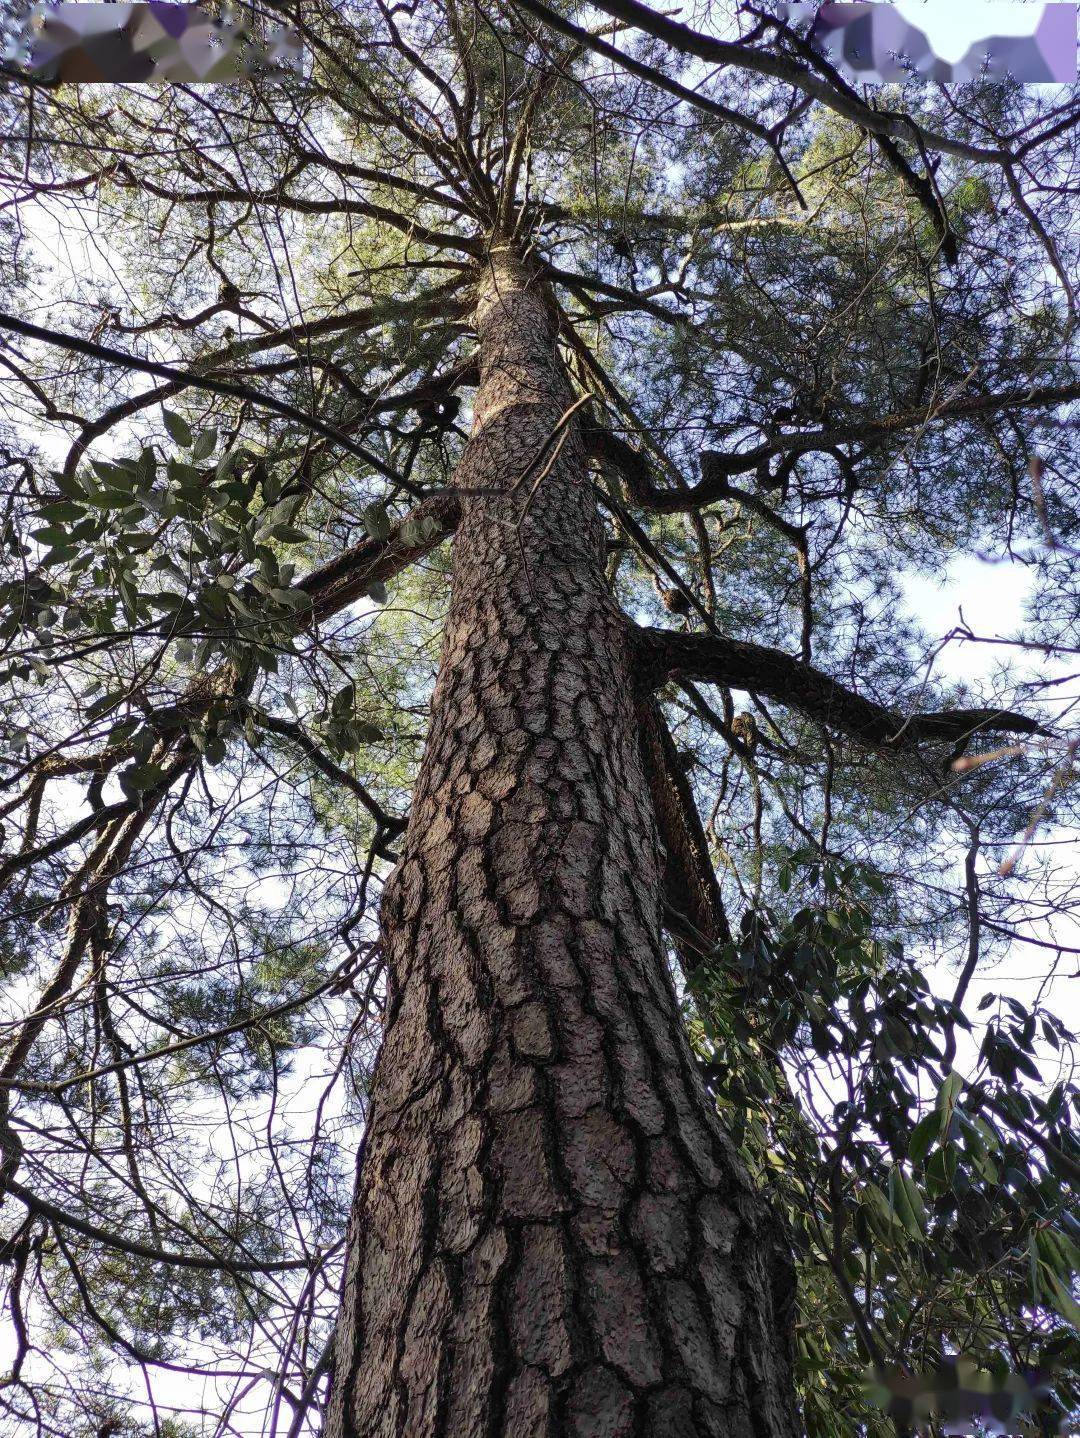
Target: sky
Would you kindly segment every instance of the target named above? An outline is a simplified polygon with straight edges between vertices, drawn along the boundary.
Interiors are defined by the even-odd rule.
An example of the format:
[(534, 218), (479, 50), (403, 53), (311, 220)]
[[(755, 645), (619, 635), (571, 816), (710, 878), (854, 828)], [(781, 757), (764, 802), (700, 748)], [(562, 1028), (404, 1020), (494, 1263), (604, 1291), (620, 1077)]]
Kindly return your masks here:
[(896, 10), (909, 22), (919, 26), (927, 36), (939, 58), (949, 63), (955, 63), (962, 59), (973, 41), (989, 34), (1010, 35), (1031, 35), (1035, 29), (1042, 7), (1040, 0), (893, 0)]

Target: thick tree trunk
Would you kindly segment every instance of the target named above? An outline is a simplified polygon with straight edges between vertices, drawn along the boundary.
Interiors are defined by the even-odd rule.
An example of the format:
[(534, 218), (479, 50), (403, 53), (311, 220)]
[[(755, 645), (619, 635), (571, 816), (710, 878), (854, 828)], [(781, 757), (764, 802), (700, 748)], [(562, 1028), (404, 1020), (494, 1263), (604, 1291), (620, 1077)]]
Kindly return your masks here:
[[(789, 1364), (790, 1271), (767, 1215), (717, 1124), (683, 1035), (661, 937), (661, 863), (639, 746), (626, 626), (604, 583), (602, 527), (587, 484), (584, 450), (573, 421), (560, 430), (564, 442), (518, 528), (527, 497), (550, 459), (550, 449), (509, 498), (466, 498), (454, 548), (453, 592), (429, 741), (400, 861), (383, 898), (383, 936), (392, 989), (349, 1237), (327, 1438), (496, 1438), (734, 1435), (789, 1438), (796, 1433)], [(471, 441), (458, 471), (461, 488), (513, 486), (572, 403), (543, 287), (507, 248), (493, 248), (475, 312), (482, 367)]]

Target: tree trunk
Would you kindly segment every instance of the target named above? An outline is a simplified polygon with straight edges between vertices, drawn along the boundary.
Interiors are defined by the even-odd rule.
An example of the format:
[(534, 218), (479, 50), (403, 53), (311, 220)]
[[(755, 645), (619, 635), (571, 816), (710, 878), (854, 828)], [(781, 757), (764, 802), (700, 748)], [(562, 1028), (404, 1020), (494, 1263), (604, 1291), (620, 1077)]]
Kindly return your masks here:
[(429, 739), (399, 865), (387, 884), (381, 920), (391, 989), (348, 1243), (327, 1438), (496, 1438), (740, 1435), (791, 1438), (797, 1432), (790, 1375), (791, 1266), (701, 1087), (681, 1023), (661, 936), (661, 862), (639, 747), (627, 627), (604, 582), (602, 525), (592, 498), (576, 419), (558, 428), (573, 398), (555, 346), (554, 314), (540, 282), (507, 247), (491, 252), (475, 310), (481, 368), (471, 440), (457, 472), (462, 489), (512, 485), (536, 459), (512, 496), (466, 498), (454, 546), (453, 590)]

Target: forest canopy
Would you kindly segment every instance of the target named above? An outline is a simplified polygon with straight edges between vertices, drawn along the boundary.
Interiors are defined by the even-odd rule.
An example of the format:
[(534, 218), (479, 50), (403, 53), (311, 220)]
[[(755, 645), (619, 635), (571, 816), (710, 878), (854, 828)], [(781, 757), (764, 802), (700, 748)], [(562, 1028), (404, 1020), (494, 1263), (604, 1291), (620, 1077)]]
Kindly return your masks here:
[[(1079, 98), (1074, 87), (991, 83), (854, 86), (775, 5), (715, 1), (675, 12), (623, 0), (316, 0), (244, 7), (256, 29), (285, 20), (304, 43), (303, 73), (217, 84), (74, 85), (0, 68), (0, 915), (0, 1238), (7, 1319), (0, 1355), (0, 1433), (172, 1438), (239, 1433), (747, 1433), (730, 1414), (761, 1410), (760, 1438), (906, 1434), (914, 1417), (867, 1375), (935, 1373), (962, 1358), (996, 1381), (1038, 1371), (1036, 1407), (1018, 1396), (1008, 1432), (1066, 1431), (1080, 1410), (1075, 1040), (1065, 984), (1080, 952), (1075, 796), (1080, 621), (1076, 329)], [(637, 1228), (659, 1139), (678, 1129), (682, 1166), (763, 1245), (735, 1276), (729, 1379), (671, 1292), (709, 1287)], [(510, 1233), (483, 1322), (468, 1309), (475, 1240), (442, 1235), (460, 1206), (480, 1234)], [(518, 1332), (547, 1301), (568, 1319), (558, 1359)], [(606, 1214), (608, 1271), (575, 1224), (590, 1205)], [(691, 1254), (710, 1248), (698, 1208), (669, 1220)], [(454, 1357), (475, 1341), (496, 1378), (457, 1380)], [(393, 1153), (416, 1157), (414, 1206), (387, 1179)], [(546, 1183), (558, 1203), (541, 1220), (510, 1199)], [(641, 1291), (627, 1356), (612, 1337)], [(379, 1292), (371, 1234), (390, 1255)], [(606, 1098), (574, 1109), (570, 1082)], [(577, 976), (553, 978), (560, 943)]]

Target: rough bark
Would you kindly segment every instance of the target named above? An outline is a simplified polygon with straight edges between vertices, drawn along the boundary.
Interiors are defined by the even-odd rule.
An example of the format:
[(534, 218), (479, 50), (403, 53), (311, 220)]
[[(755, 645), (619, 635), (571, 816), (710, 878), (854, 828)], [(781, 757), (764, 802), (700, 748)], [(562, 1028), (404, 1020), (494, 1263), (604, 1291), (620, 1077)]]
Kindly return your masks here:
[(392, 990), (351, 1221), (327, 1438), (574, 1435), (578, 1438), (690, 1438), (695, 1435), (794, 1438), (789, 1346), (791, 1269), (765, 1207), (745, 1176), (700, 1084), (681, 1025), (661, 934), (661, 859), (640, 750), (628, 631), (604, 583), (602, 526), (591, 498), (576, 419), (561, 430), (562, 448), (541, 449), (573, 401), (555, 346), (555, 319), (537, 279), (506, 249), (492, 249), (474, 316), (482, 365), (471, 439), (456, 477), (461, 490), (522, 484), (499, 500), (464, 496), (454, 551), (453, 591), (428, 745), (398, 865), (386, 887), (381, 924)]

